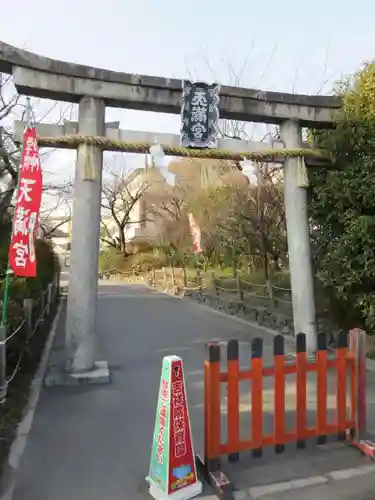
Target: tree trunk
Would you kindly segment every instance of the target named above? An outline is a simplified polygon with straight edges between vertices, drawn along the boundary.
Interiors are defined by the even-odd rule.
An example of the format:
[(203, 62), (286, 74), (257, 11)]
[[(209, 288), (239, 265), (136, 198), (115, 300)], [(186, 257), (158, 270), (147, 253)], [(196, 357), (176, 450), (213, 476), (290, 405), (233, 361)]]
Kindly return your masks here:
[(235, 280), (237, 276), (237, 256), (235, 247), (233, 244), (232, 249), (232, 276)]
[(210, 260), (206, 257), (205, 256), (203, 266), (204, 272), (206, 272), (208, 267), (209, 261)]
[(124, 257), (128, 255), (128, 253), (126, 250), (126, 248), (125, 235), (123, 230), (121, 230), (120, 233), (120, 251), (123, 253)]
[(266, 239), (264, 234), (262, 231), (262, 252), (264, 272), (265, 280), (267, 283), (269, 280), (269, 261), (268, 257)]
[(274, 270), (277, 272), (281, 271), (280, 262), (280, 258), (278, 254), (275, 254), (271, 257), (273, 257), (274, 265)]

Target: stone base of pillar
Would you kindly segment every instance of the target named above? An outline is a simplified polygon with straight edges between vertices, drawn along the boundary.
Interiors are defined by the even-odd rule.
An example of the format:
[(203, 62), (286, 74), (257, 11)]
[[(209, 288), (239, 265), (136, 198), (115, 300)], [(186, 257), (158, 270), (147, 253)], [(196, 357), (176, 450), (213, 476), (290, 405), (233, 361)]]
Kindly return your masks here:
[(46, 376), (44, 383), (45, 387), (60, 386), (94, 385), (108, 384), (111, 380), (110, 373), (107, 361), (96, 361), (95, 364), (94, 369), (86, 372), (74, 373), (66, 373), (61, 367), (55, 366), (51, 366)]

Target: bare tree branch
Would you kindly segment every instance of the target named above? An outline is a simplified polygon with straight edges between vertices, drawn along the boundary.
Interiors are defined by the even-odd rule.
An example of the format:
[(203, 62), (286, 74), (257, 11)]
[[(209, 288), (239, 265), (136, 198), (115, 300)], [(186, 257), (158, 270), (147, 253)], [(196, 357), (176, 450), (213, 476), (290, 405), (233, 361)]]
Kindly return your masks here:
[[(105, 167), (106, 178), (103, 181), (101, 206), (104, 211), (101, 222), (101, 241), (117, 249), (127, 255), (127, 248), (126, 234), (132, 224), (147, 223), (147, 212), (144, 206), (145, 200), (145, 195), (158, 181), (152, 174), (152, 170), (144, 169), (138, 169), (130, 171), (123, 167), (119, 172), (107, 165)], [(135, 214), (136, 207), (139, 211), (138, 217)]]
[[(24, 114), (25, 108), (25, 104), (15, 90), (13, 85), (12, 76), (6, 75), (0, 73), (0, 123), (2, 120), (2, 127), (0, 127), (0, 215), (2, 215), (12, 208), (12, 202), (13, 196), (17, 183), (18, 171), (20, 163), (20, 144), (16, 143), (11, 125), (8, 126), (13, 116), (19, 116), (20, 109)], [(66, 198), (70, 196), (72, 187), (71, 182), (62, 184), (45, 182), (43, 188), (43, 192), (49, 199), (54, 198), (54, 209), (58, 208), (58, 204), (65, 203)], [(56, 111), (60, 103), (55, 101), (47, 110), (42, 113), (41, 120), (45, 119), (52, 113), (56, 114)], [(51, 150), (42, 150), (39, 155), (45, 159), (46, 155), (51, 154)], [(60, 115), (58, 121), (62, 119), (66, 111), (60, 110)], [(67, 107), (71, 111), (73, 104)], [(40, 100), (34, 100), (36, 104)], [(48, 207), (47, 212), (52, 210)]]

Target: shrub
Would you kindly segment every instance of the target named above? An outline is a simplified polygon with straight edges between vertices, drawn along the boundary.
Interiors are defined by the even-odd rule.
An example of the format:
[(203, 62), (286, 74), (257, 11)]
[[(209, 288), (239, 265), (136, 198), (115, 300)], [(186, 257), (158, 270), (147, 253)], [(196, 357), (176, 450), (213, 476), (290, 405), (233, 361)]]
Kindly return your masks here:
[[(10, 318), (17, 316), (22, 312), (19, 308), (22, 304), (23, 298), (37, 298), (41, 293), (54, 278), (55, 275), (60, 272), (60, 265), (57, 257), (50, 242), (45, 240), (36, 240), (37, 275), (36, 278), (26, 278), (11, 276), (9, 286), (9, 302), (8, 313)], [(0, 262), (2, 270), (7, 268), (8, 254), (8, 249), (4, 250), (4, 244), (0, 249), (0, 255), (2, 260)], [(0, 288), (1, 300), (4, 293), (5, 277), (0, 281)]]
[(158, 249), (154, 249), (153, 251), (147, 252), (141, 252), (134, 254), (131, 258), (131, 265), (136, 271), (141, 273), (150, 271), (152, 268), (157, 269), (169, 265), (168, 258), (162, 251)]
[(123, 253), (118, 250), (114, 248), (108, 248), (100, 252), (99, 259), (99, 271), (102, 272), (114, 269), (122, 270), (126, 264), (128, 257), (124, 257)]

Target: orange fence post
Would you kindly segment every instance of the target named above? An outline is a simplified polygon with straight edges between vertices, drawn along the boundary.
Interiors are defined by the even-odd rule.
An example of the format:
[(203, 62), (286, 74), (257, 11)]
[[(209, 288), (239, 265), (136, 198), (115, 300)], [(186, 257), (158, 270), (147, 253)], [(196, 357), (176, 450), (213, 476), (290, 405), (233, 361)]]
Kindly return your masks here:
[(348, 336), (343, 330), (338, 336), (338, 346), (336, 351), (337, 365), (336, 391), (337, 399), (337, 415), (338, 435), (338, 439), (342, 441), (346, 439), (346, 397), (347, 375), (347, 354)]
[(204, 398), (205, 402), (204, 406), (205, 420), (205, 447), (204, 451), (205, 459), (205, 464), (208, 471), (213, 472), (219, 470), (220, 466), (221, 415), (220, 410), (220, 347), (218, 343), (211, 343), (206, 345), (205, 376), (205, 394)]
[(307, 418), (307, 368), (306, 343), (306, 335), (303, 333), (298, 333), (296, 337), (296, 376), (297, 396), (296, 400), (297, 442), (297, 449), (305, 448), (306, 444)]
[(284, 437), (285, 431), (285, 374), (284, 367), (285, 361), (284, 342), (284, 338), (281, 334), (274, 337), (274, 394), (274, 427), (275, 449), (275, 453), (282, 453), (285, 449)]
[(354, 329), (349, 332), (350, 338), (350, 349), (351, 355), (354, 359), (355, 382), (353, 384), (356, 396), (355, 406), (353, 410), (355, 417), (355, 425), (352, 442), (360, 451), (373, 460), (375, 459), (375, 443), (366, 438), (367, 429), (366, 426), (366, 355), (367, 351), (366, 342), (366, 333), (360, 329)]
[(362, 330), (357, 328), (349, 331), (350, 345), (350, 352), (354, 362), (354, 374), (352, 386), (352, 404), (353, 420), (355, 421), (354, 436), (355, 441), (365, 439), (366, 435), (366, 333)]
[(353, 440), (358, 433), (357, 429), (358, 421), (357, 414), (358, 416), (357, 386), (358, 388), (358, 373), (356, 360), (357, 360), (356, 352), (355, 339), (352, 335), (352, 329), (349, 333), (349, 360), (350, 366), (349, 365), (350, 378), (350, 419), (353, 423), (353, 426), (347, 436), (348, 440)]
[(317, 431), (317, 444), (325, 444), (327, 441), (327, 385), (328, 387), (327, 378), (327, 339), (325, 333), (320, 333), (317, 337), (316, 369), (317, 375), (316, 375), (317, 409), (317, 417), (316, 421)]
[(263, 426), (263, 358), (262, 360), (263, 352), (263, 340), (259, 338), (255, 338), (252, 343), (251, 347), (252, 361), (251, 365), (252, 373), (251, 409), (252, 439), (253, 448), (252, 453), (253, 457), (258, 457), (262, 456)]
[(227, 370), (228, 374), (227, 393), (227, 405), (228, 409), (227, 420), (227, 428), (228, 444), (231, 452), (228, 456), (228, 462), (235, 462), (239, 460), (239, 391), (239, 344), (237, 340), (233, 339), (228, 342), (227, 349)]

